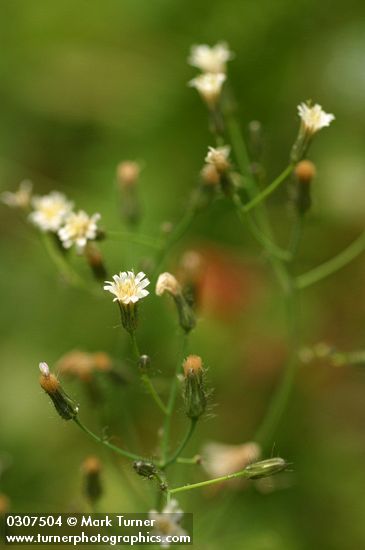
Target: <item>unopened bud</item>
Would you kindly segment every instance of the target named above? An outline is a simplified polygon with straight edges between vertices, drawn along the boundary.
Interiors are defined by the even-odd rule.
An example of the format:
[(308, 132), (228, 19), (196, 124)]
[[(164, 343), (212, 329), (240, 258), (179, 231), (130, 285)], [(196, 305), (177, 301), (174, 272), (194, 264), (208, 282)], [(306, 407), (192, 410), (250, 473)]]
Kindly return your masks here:
[(295, 175), (298, 180), (298, 182), (303, 183), (309, 183), (313, 180), (316, 175), (316, 168), (313, 162), (306, 160), (302, 160), (296, 165), (295, 170)]
[(296, 179), (292, 194), (292, 199), (295, 207), (299, 215), (303, 216), (311, 207), (311, 183), (316, 174), (315, 164), (307, 160), (303, 160), (296, 165), (294, 173)]
[(107, 274), (102, 255), (100, 251), (94, 244), (89, 242), (84, 249), (84, 253), (87, 260), (95, 277), (98, 281), (102, 281), (106, 279)]
[(245, 467), (245, 471), (249, 474), (247, 479), (258, 479), (276, 474), (284, 470), (288, 467), (288, 463), (283, 459), (279, 457), (276, 457), (251, 464)]
[(152, 462), (146, 461), (138, 460), (133, 463), (133, 467), (137, 474), (143, 477), (145, 477), (149, 479), (153, 479), (154, 478), (157, 471), (156, 467)]
[(56, 376), (50, 373), (48, 365), (42, 361), (39, 366), (41, 373), (40, 380), (40, 384), (43, 389), (51, 399), (59, 415), (65, 420), (70, 420), (76, 418), (78, 411), (78, 407), (74, 400), (71, 399), (63, 390), (59, 381)]
[(101, 478), (101, 473), (102, 467), (101, 463), (97, 457), (91, 456), (86, 459), (82, 465), (82, 469), (84, 476), (84, 492), (86, 497), (93, 503), (94, 503), (101, 498), (103, 492)]
[(204, 381), (204, 374), (201, 357), (194, 355), (189, 355), (183, 363), (184, 379), (184, 392), (185, 410), (188, 417), (192, 419), (197, 419), (206, 411), (207, 399)]
[(175, 296), (181, 292), (181, 287), (176, 278), (170, 273), (166, 272), (160, 274), (157, 281), (155, 291), (157, 296), (162, 296), (166, 291), (173, 296)]
[(183, 294), (182, 289), (176, 278), (171, 273), (166, 272), (161, 274), (158, 278), (155, 291), (158, 296), (162, 295), (166, 292), (172, 296), (176, 305), (178, 313), (180, 326), (185, 332), (189, 332), (196, 326), (196, 320), (194, 311)]
[(217, 169), (214, 165), (210, 164), (205, 164), (202, 169), (200, 173), (203, 183), (209, 186), (215, 186), (219, 184), (220, 182), (220, 175)]
[(151, 360), (149, 356), (144, 354), (139, 357), (138, 364), (139, 368), (142, 373), (146, 373), (149, 371), (150, 367)]
[(138, 163), (133, 161), (124, 161), (119, 163), (117, 167), (117, 176), (118, 184), (122, 187), (135, 185), (137, 183), (140, 173), (140, 167)]
[(0, 492), (0, 518), (9, 512), (10, 508), (10, 501), (8, 497), (5, 494), (1, 494)]

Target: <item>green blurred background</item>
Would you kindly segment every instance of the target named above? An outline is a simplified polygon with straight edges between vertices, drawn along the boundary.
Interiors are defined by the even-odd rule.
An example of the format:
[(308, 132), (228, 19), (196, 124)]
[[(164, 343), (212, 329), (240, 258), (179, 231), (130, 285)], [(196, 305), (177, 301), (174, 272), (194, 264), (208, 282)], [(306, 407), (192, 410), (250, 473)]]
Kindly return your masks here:
[[(132, 159), (143, 162), (140, 190), (144, 211), (141, 232), (157, 235), (162, 221), (177, 221), (194, 186), (211, 138), (204, 108), (196, 92), (185, 85), (197, 72), (185, 63), (191, 44), (227, 41), (236, 56), (229, 66), (229, 78), (239, 101), (239, 119), (244, 129), (253, 118), (262, 122), (265, 133), (265, 165), (269, 181), (285, 166), (298, 125), (296, 105), (310, 97), (336, 116), (336, 122), (317, 138), (310, 155), (318, 167), (313, 210), (309, 217), (296, 270), (300, 273), (330, 257), (350, 242), (362, 228), (365, 209), (365, 71), (365, 5), (362, 1), (266, 0), (186, 1), (96, 0), (50, 1), (2, 0), (0, 10), (0, 190), (15, 189), (21, 179), (32, 178), (37, 194), (59, 189), (88, 212), (100, 211), (105, 229), (121, 230), (114, 173), (119, 160)], [(81, 493), (80, 464), (90, 453), (103, 459), (105, 493), (101, 508), (106, 511), (146, 510), (154, 503), (150, 487), (90, 441), (72, 425), (61, 421), (39, 388), (37, 366), (41, 359), (52, 364), (70, 349), (101, 350), (124, 359), (128, 372), (133, 372), (126, 338), (120, 329), (117, 310), (108, 296), (94, 297), (61, 284), (35, 233), (14, 211), (2, 206), (0, 252), (1, 313), (0, 456), (2, 471), (0, 491), (10, 496), (12, 511), (64, 511), (88, 509)], [(283, 456), (294, 465), (278, 488), (262, 495), (254, 486), (243, 491), (191, 492), (180, 496), (183, 509), (194, 512), (196, 548), (213, 550), (225, 546), (252, 550), (357, 549), (365, 546), (364, 500), (365, 420), (364, 399), (365, 369), (347, 367), (336, 369), (325, 362), (300, 369), (292, 400), (273, 442), (273, 454)], [(182, 252), (198, 248), (207, 259), (210, 295), (190, 343), (190, 351), (202, 355), (209, 370), (209, 382), (214, 389), (212, 414), (203, 422), (188, 451), (198, 453), (203, 442), (212, 439), (228, 443), (243, 443), (251, 438), (278, 379), (285, 355), (285, 327), (279, 293), (258, 247), (241, 227), (227, 201), (220, 201), (200, 216), (182, 242), (175, 248), (169, 266), (173, 270)], [(359, 261), (302, 294), (302, 341), (306, 346), (324, 340), (345, 351), (365, 347), (364, 259)], [(125, 386), (105, 385), (107, 424), (134, 451), (130, 431), (137, 427), (141, 452), (151, 453), (157, 444), (160, 418), (136, 381)], [(172, 372), (179, 338), (173, 309), (152, 294), (143, 304), (139, 337), (142, 349), (151, 355), (159, 389), (166, 392), (164, 375)], [(150, 250), (112, 239), (101, 245), (110, 273), (137, 267)], [(273, 223), (283, 243), (287, 240), (286, 191), (284, 187), (270, 201)], [(80, 402), (82, 418), (98, 432), (98, 415), (79, 383), (66, 383), (67, 389)], [(175, 470), (173, 483), (198, 481), (206, 477), (198, 466)], [(226, 272), (232, 270), (241, 294), (226, 304)], [(175, 440), (179, 439), (185, 423), (181, 409), (176, 416)], [(75, 267), (94, 284), (81, 259), (75, 259)]]

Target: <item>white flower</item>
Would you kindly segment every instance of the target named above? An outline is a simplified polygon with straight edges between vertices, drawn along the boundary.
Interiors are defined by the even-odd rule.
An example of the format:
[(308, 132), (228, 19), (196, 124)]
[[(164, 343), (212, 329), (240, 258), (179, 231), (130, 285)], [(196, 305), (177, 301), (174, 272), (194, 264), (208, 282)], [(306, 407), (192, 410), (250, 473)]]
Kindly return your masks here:
[(205, 159), (207, 163), (214, 166), (219, 173), (222, 173), (228, 170), (230, 166), (229, 158), (230, 152), (230, 146), (222, 146), (217, 148), (209, 147), (208, 149), (208, 153)]
[(161, 296), (166, 292), (167, 292), (175, 296), (181, 292), (181, 288), (180, 285), (176, 279), (171, 273), (166, 272), (159, 275), (156, 285), (156, 290), (155, 288), (156, 295)]
[(212, 478), (219, 477), (234, 473), (244, 469), (249, 464), (259, 459), (261, 454), (261, 449), (257, 443), (251, 442), (239, 445), (231, 445), (215, 442), (207, 443), (202, 451), (202, 455), (203, 459), (202, 463), (204, 468)]
[(82, 252), (86, 245), (88, 240), (93, 240), (96, 238), (98, 230), (97, 223), (100, 218), (100, 214), (96, 213), (91, 216), (89, 216), (85, 211), (81, 210), (76, 213), (74, 212), (70, 213), (66, 218), (63, 226), (58, 230), (58, 235), (64, 247), (69, 249), (74, 243), (79, 252)]
[(202, 45), (193, 45), (191, 49), (190, 56), (188, 59), (188, 63), (198, 68), (206, 73), (226, 73), (226, 63), (234, 57), (232, 52), (229, 49), (227, 43), (221, 42), (212, 47), (204, 44)]
[(176, 500), (171, 500), (164, 508), (161, 513), (154, 510), (149, 511), (149, 519), (154, 521), (153, 532), (162, 538), (161, 547), (166, 548), (170, 547), (170, 543), (166, 541), (167, 537), (187, 535), (187, 532), (181, 527), (180, 523), (184, 514)]
[(64, 195), (56, 191), (54, 191), (47, 195), (40, 197), (33, 197), (32, 204), (34, 210), (29, 217), (31, 221), (43, 231), (48, 231), (57, 232), (66, 217), (72, 209), (73, 205), (70, 201), (68, 201)]
[(18, 190), (14, 192), (4, 191), (0, 196), (2, 202), (8, 206), (14, 208), (20, 208), (24, 209), (28, 207), (30, 203), (31, 199), (31, 194), (33, 185), (30, 180), (25, 180), (20, 183)]
[(135, 303), (149, 294), (149, 291), (145, 290), (145, 287), (149, 285), (150, 281), (146, 277), (145, 273), (139, 272), (136, 276), (133, 271), (121, 272), (117, 275), (113, 275), (113, 282), (109, 281), (105, 281), (104, 290), (108, 291), (115, 295), (114, 301), (118, 301), (127, 305), (131, 303)]
[(330, 124), (336, 117), (332, 114), (326, 113), (318, 103), (312, 106), (308, 104), (303, 102), (298, 107), (298, 113), (300, 118), (301, 118), (304, 129), (311, 134), (315, 133), (324, 127), (329, 126)]
[(209, 107), (214, 107), (216, 104), (220, 96), (223, 84), (226, 79), (226, 75), (223, 73), (206, 73), (196, 77), (189, 82), (189, 86), (196, 88), (202, 97)]

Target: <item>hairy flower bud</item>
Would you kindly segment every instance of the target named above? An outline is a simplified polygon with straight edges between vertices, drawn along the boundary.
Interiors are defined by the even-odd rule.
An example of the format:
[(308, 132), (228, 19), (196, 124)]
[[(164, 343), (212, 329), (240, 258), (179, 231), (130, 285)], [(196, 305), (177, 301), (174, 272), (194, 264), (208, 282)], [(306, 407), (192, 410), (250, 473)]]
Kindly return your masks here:
[(94, 503), (101, 498), (103, 491), (101, 479), (101, 474), (102, 466), (100, 460), (96, 457), (90, 456), (83, 462), (82, 466), (82, 470), (84, 477), (84, 491), (85, 495), (90, 502)]
[(295, 181), (292, 193), (292, 200), (296, 210), (299, 215), (302, 216), (310, 209), (312, 201), (311, 200), (311, 183), (316, 174), (315, 164), (308, 160), (301, 160), (296, 166), (294, 171)]
[(245, 467), (245, 471), (249, 474), (247, 479), (258, 479), (272, 475), (281, 472), (287, 468), (288, 464), (285, 460), (279, 457), (276, 457), (251, 464)]
[(196, 420), (206, 411), (207, 399), (204, 381), (204, 373), (202, 363), (202, 359), (196, 355), (189, 355), (183, 363), (184, 379), (184, 392), (185, 410), (188, 417)]
[(51, 399), (59, 415), (65, 420), (70, 420), (76, 418), (78, 411), (78, 407), (74, 400), (71, 399), (63, 390), (59, 381), (56, 376), (50, 373), (48, 365), (44, 362), (40, 362), (39, 367), (41, 373), (40, 380), (40, 384), (43, 389)]
[(102, 281), (106, 278), (107, 274), (102, 255), (99, 249), (93, 244), (89, 242), (85, 247), (84, 252), (86, 258), (94, 275), (97, 280)]

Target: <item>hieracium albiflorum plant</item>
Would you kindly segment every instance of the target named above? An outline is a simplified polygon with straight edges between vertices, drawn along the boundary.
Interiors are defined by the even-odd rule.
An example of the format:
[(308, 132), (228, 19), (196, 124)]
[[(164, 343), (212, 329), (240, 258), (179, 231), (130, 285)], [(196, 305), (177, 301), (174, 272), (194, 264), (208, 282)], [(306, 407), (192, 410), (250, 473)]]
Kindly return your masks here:
[[(121, 325), (130, 339), (140, 380), (151, 398), (151, 406), (157, 406), (161, 415), (161, 438), (150, 456), (141, 456), (137, 448), (131, 452), (111, 443), (109, 439), (94, 433), (81, 422), (82, 407), (66, 394), (58, 379), (45, 362), (40, 363), (40, 383), (62, 419), (72, 422), (97, 442), (129, 460), (136, 473), (156, 484), (160, 509), (154, 512), (157, 516), (163, 510), (181, 513), (174, 497), (179, 493), (237, 478), (255, 479), (275, 474), (288, 466), (283, 458), (265, 458), (265, 453), (270, 452), (275, 431), (286, 406), (297, 367), (300, 341), (297, 305), (299, 291), (336, 271), (361, 253), (365, 245), (363, 234), (347, 249), (334, 258), (304, 274), (296, 275), (293, 268), (301, 240), (302, 228), (311, 205), (311, 187), (316, 174), (315, 166), (307, 157), (310, 146), (317, 133), (333, 121), (334, 116), (325, 112), (320, 105), (305, 100), (298, 106), (299, 124), (298, 134), (288, 154), (288, 165), (270, 184), (262, 185), (258, 163), (251, 159), (235, 113), (232, 85), (227, 76), (227, 64), (234, 56), (225, 43), (212, 47), (201, 45), (192, 47), (189, 63), (201, 72), (188, 83), (198, 91), (207, 109), (208, 120), (212, 135), (200, 174), (199, 183), (193, 191), (187, 207), (180, 221), (166, 230), (164, 238), (144, 235), (134, 230), (141, 217), (138, 188), (140, 166), (133, 161), (122, 162), (117, 169), (117, 181), (120, 197), (120, 211), (130, 231), (119, 234), (131, 243), (142, 243), (154, 250), (148, 273), (134, 271), (134, 266), (121, 265), (119, 273), (109, 277), (97, 242), (116, 233), (100, 228), (101, 218), (99, 212), (89, 216), (84, 210), (74, 210), (74, 204), (56, 190), (42, 197), (32, 196), (32, 184), (28, 181), (22, 182), (18, 191), (2, 193), (2, 201), (25, 212), (29, 221), (40, 230), (46, 249), (68, 283), (81, 288), (89, 288), (81, 277), (71, 266), (66, 251), (72, 248), (87, 261), (97, 281), (106, 281), (98, 286), (111, 295), (120, 313)], [(194, 297), (174, 274), (163, 271), (170, 251), (184, 236), (194, 218), (217, 200), (228, 200), (243, 226), (243, 230), (251, 233), (263, 250), (280, 288), (283, 301), (286, 305), (288, 332), (288, 358), (281, 380), (268, 406), (267, 412), (251, 441), (233, 446), (216, 443), (207, 444), (201, 456), (188, 457), (185, 451), (208, 407), (210, 396), (209, 377), (199, 350), (190, 350), (189, 335), (194, 330), (199, 330), (194, 307)], [(176, 371), (169, 382), (170, 390), (161, 394), (156, 389), (150, 371), (150, 358), (140, 350), (138, 341), (139, 311), (145, 300), (152, 300), (150, 279), (155, 286), (155, 294), (173, 302), (181, 332), (181, 351), (176, 359)], [(288, 246), (284, 247), (277, 243), (264, 203), (284, 182), (288, 182), (288, 199), (291, 206), (292, 236)], [(208, 476), (200, 482), (175, 486), (170, 467), (178, 464), (202, 464)], [(73, 361), (85, 379), (95, 364), (104, 375), (117, 369), (100, 358), (75, 352), (77, 356), (67, 358), (69, 369)], [(171, 446), (172, 418), (179, 394), (183, 396), (187, 427), (176, 448)], [(260, 132), (259, 123), (250, 123), (250, 130), (255, 140)], [(171, 531), (182, 529), (177, 522), (171, 521)], [(161, 351), (165, 347), (161, 337)]]

